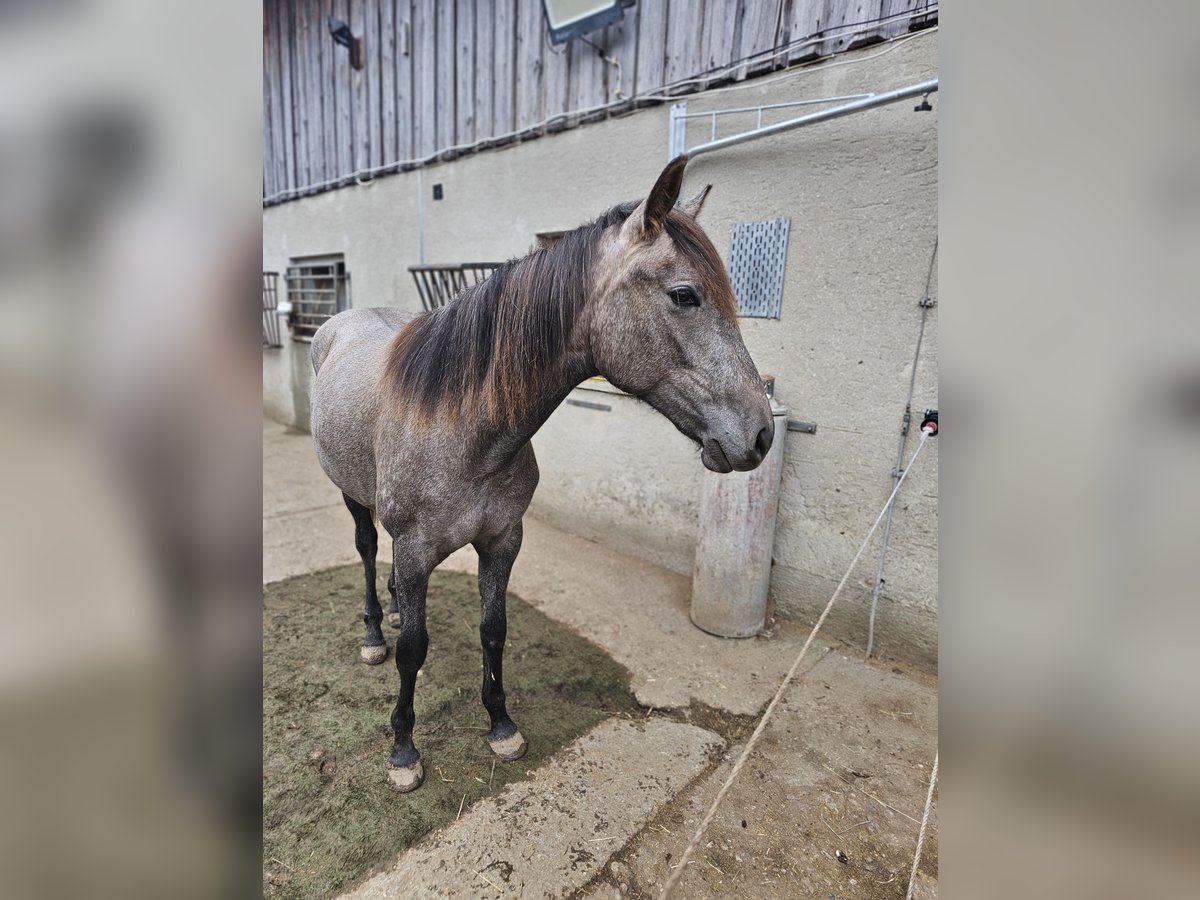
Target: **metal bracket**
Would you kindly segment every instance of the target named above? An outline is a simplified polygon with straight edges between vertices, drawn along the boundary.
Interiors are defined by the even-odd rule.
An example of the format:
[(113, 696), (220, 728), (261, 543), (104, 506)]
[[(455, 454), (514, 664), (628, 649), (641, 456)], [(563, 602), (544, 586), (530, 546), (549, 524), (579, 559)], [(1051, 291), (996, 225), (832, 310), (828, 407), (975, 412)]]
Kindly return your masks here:
[(606, 404), (591, 401), (572, 398), (568, 398), (566, 401), (567, 404), (584, 408), (602, 411), (611, 411), (611, 406)]
[(937, 301), (927, 296), (918, 302), (918, 307), (927, 309), (935, 307), (937, 305)]
[(789, 419), (787, 422), (787, 430), (792, 431), (813, 434), (817, 433), (817, 424), (796, 420)]
[(670, 107), (669, 130), (668, 137), (669, 143), (668, 161), (686, 152), (686, 127), (687, 101), (682, 101), (674, 104)]

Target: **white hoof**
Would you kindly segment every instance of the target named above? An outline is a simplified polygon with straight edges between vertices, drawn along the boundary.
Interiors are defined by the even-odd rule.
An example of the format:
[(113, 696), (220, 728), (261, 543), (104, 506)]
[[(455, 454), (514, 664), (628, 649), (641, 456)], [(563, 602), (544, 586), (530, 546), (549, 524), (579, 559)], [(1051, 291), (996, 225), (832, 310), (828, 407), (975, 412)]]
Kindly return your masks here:
[(407, 767), (395, 767), (388, 765), (388, 776), (390, 786), (398, 792), (405, 793), (412, 791), (420, 787), (424, 779), (423, 763), (419, 760)]
[(377, 665), (385, 661), (388, 655), (388, 646), (386, 644), (377, 646), (362, 646), (360, 649), (361, 660), (368, 665)]
[(512, 761), (520, 758), (527, 752), (528, 744), (518, 730), (509, 737), (495, 741), (488, 741), (490, 747), (495, 754), (505, 761)]

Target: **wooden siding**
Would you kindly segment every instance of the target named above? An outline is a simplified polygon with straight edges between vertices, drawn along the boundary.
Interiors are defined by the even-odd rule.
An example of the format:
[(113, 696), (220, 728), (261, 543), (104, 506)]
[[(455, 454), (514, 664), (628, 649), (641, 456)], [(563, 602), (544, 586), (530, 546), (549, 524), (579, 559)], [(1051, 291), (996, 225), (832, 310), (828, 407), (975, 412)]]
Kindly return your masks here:
[[(620, 23), (557, 47), (550, 44), (541, 0), (264, 0), (263, 120), (264, 202), (272, 203), (467, 152), (556, 131), (619, 112), (887, 39), (937, 23), (937, 0), (639, 0)], [(363, 41), (364, 67), (354, 71), (347, 50), (333, 43), (325, 20), (331, 15), (346, 21)]]

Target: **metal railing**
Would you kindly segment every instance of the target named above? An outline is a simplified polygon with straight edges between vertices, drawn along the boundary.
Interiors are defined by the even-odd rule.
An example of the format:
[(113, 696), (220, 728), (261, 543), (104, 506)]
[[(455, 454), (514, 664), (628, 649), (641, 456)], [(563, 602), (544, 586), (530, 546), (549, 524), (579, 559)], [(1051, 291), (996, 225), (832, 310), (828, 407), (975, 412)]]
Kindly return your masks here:
[(422, 265), (410, 266), (409, 270), (413, 277), (424, 309), (429, 310), (446, 305), (467, 287), (483, 282), (497, 269), (504, 264), (496, 262), (475, 262), (470, 263), (435, 265)]
[(278, 302), (278, 272), (262, 272), (262, 309), (263, 347), (277, 348), (282, 346), (282, 342), (277, 314)]

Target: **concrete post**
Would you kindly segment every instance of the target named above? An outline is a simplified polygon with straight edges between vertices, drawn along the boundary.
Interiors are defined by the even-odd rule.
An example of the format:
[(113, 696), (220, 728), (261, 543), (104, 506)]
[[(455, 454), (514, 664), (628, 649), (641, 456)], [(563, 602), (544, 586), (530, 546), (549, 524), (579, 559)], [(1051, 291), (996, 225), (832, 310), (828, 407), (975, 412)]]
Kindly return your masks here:
[(699, 526), (692, 585), (691, 620), (702, 630), (723, 637), (750, 637), (760, 632), (765, 623), (779, 492), (787, 427), (787, 408), (771, 400), (775, 436), (767, 457), (757, 469), (747, 473), (704, 473), (699, 504)]

